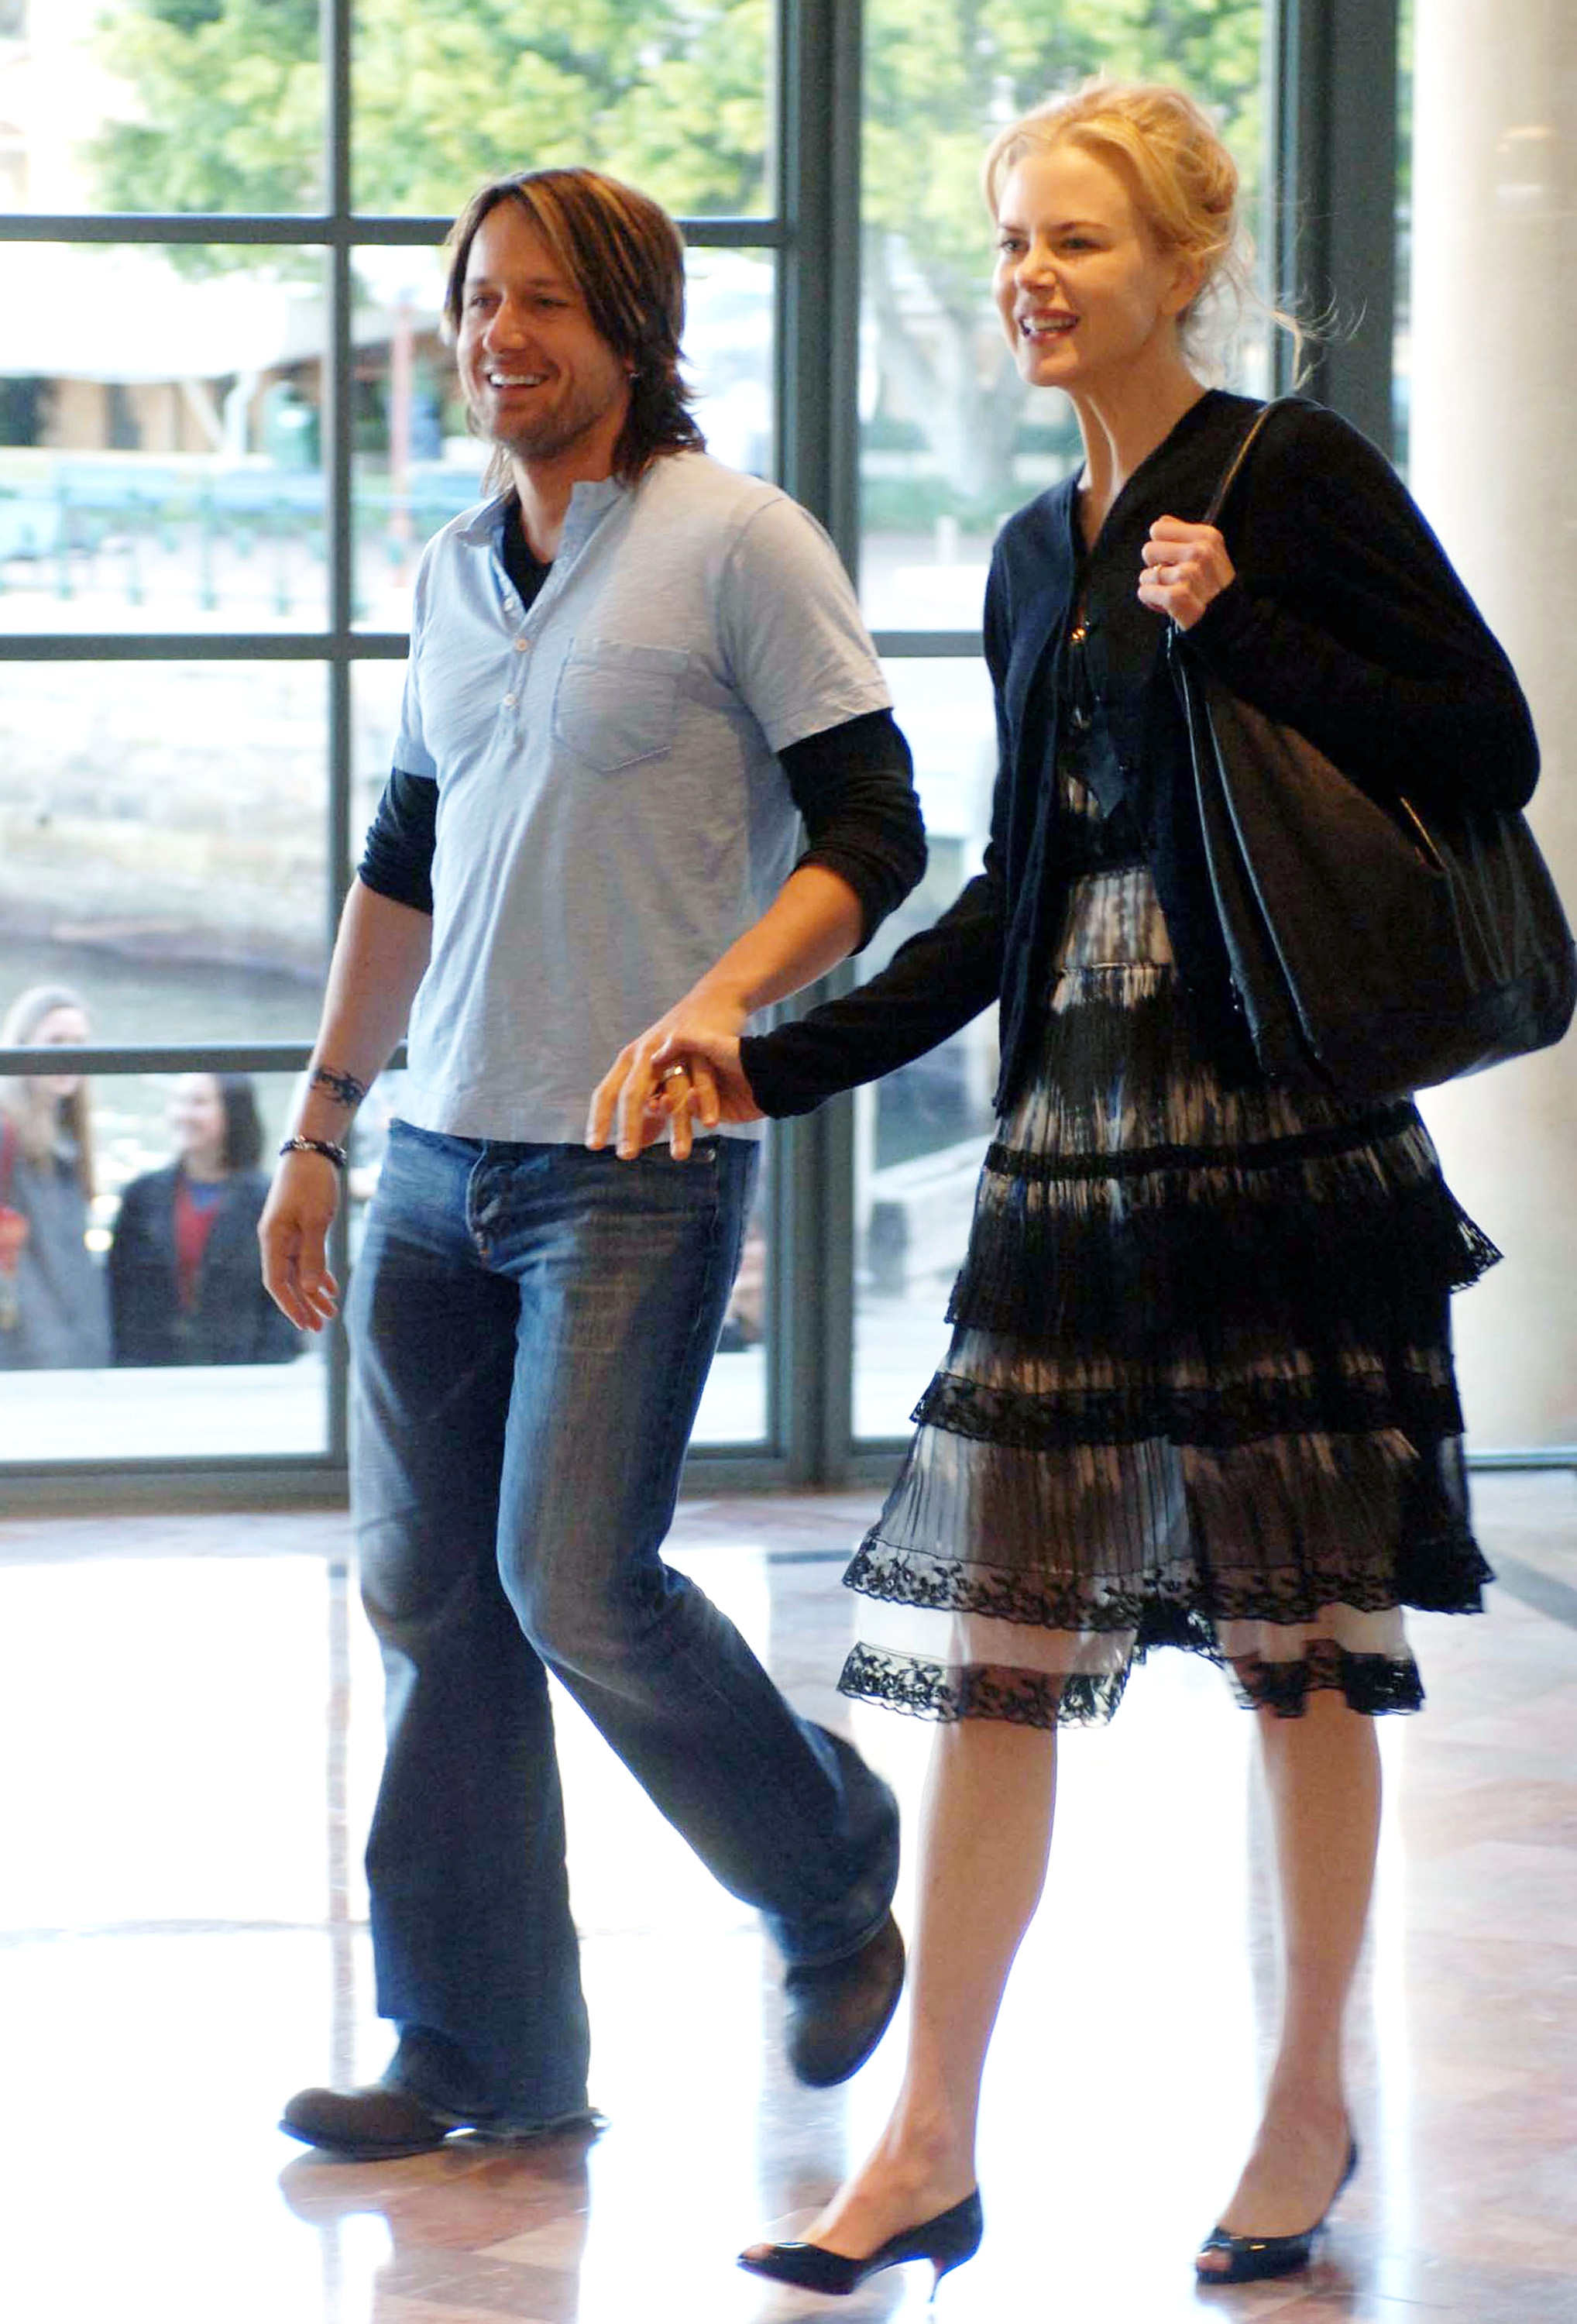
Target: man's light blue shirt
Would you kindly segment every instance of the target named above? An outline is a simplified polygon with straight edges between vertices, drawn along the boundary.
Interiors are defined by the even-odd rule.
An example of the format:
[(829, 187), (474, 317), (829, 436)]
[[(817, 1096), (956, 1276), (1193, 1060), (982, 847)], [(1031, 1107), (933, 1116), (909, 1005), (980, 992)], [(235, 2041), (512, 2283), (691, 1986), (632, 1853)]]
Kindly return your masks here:
[(502, 558), (504, 497), (462, 514), (430, 542), (419, 574), (396, 767), (438, 784), (432, 960), (414, 1003), (402, 1115), (420, 1127), (465, 1137), (578, 1143), (591, 1093), (622, 1047), (681, 997), (772, 900), (796, 860), (799, 821), (776, 752), (890, 704), (890, 696), (843, 566), (820, 526), (781, 492), (691, 452), (659, 458), (633, 489), (612, 481), (576, 485), (558, 554), (540, 595), (524, 609)]

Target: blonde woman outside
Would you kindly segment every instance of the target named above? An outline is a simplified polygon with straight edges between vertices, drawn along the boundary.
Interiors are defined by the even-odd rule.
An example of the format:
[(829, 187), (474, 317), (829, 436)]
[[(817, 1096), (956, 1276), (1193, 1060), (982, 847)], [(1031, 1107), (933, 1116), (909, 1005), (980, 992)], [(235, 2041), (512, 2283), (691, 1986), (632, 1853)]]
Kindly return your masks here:
[(1453, 1203), (1416, 1109), (1293, 1096), (1259, 1077), (1233, 1001), (1199, 842), (1185, 731), (1167, 666), (1167, 639), (1225, 687), (1300, 730), (1360, 780), (1406, 779), (1438, 797), (1518, 806), (1535, 785), (1537, 751), (1519, 686), (1388, 463), (1341, 419), (1306, 401), (1272, 416), (1220, 533), (1199, 520), (1258, 406), (1204, 385), (1197, 342), (1218, 294), (1245, 284), (1233, 163), (1204, 114), (1178, 90), (1099, 83), (1005, 128), (985, 162), (999, 316), (1026, 383), (1069, 398), (1084, 437), (1084, 470), (1009, 520), (994, 552), (984, 619), (1001, 751), (986, 864), (946, 913), (862, 990), (765, 1038), (689, 1045), (702, 1119), (792, 1114), (924, 1053), (996, 1000), (1003, 1040), (998, 1130), (983, 1171), (946, 1360), (921, 1398), (909, 1456), (847, 1577), (864, 1601), (842, 1691), (938, 1721), (923, 1825), (906, 2078), (879, 2144), (797, 2243), (752, 2246), (743, 2265), (809, 2290), (845, 2294), (877, 2268), (927, 2258), (939, 2275), (973, 2255), (982, 2230), (973, 2148), (982, 2070), (1008, 1973), (1041, 1890), (1053, 1821), (1058, 1727), (1111, 1716), (1136, 1660), (1172, 1644), (1219, 1663), (1256, 1717), (1271, 1805), (1282, 1949), (1283, 2019), (1257, 2137), (1194, 2264), (1205, 2283), (1294, 2273), (1359, 2157), (1343, 2074), (1342, 2023), (1370, 1903), (1381, 1791), (1374, 1719), (1423, 1702), (1402, 1609), (1478, 1610), (1487, 1570), (1468, 1524), (1447, 1301), (1498, 1255)]
[[(8, 1075), (0, 1080), (0, 1369), (85, 1369), (104, 1366), (110, 1357), (105, 1277), (85, 1242), (93, 1185), (92, 1156), (87, 1084), (79, 1074), (69, 1071), (40, 1076)], [(80, 1046), (91, 1036), (81, 998), (68, 987), (40, 984), (20, 993), (0, 1024), (0, 1047)]]

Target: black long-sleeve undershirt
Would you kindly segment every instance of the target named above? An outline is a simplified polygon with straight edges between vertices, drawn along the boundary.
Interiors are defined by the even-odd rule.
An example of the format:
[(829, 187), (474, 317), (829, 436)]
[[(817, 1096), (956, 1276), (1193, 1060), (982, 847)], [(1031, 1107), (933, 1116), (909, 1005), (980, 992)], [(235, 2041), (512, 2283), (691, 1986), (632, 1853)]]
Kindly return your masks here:
[[(908, 745), (888, 710), (868, 713), (785, 747), (778, 755), (794, 803), (804, 822), (808, 844), (796, 868), (816, 863), (840, 875), (856, 894), (862, 912), (861, 949), (918, 881), (926, 865), (926, 845)], [(389, 779), (369, 832), (357, 876), (373, 890), (425, 913), (432, 912), (431, 867), (436, 845), (437, 782), (396, 768)]]
[[(926, 844), (908, 744), (888, 710), (866, 714), (786, 746), (778, 755), (809, 843), (795, 869), (816, 863), (842, 876), (859, 899), (862, 920), (859, 951), (922, 877), (927, 862)], [(367, 836), (358, 877), (374, 890), (429, 915), (433, 908), (431, 870), (436, 845), (437, 783), (396, 768), (392, 772)], [(525, 535), (517, 499), (511, 498), (505, 512), (501, 548), (504, 566), (524, 609), (532, 604), (550, 576), (551, 563), (536, 558)]]

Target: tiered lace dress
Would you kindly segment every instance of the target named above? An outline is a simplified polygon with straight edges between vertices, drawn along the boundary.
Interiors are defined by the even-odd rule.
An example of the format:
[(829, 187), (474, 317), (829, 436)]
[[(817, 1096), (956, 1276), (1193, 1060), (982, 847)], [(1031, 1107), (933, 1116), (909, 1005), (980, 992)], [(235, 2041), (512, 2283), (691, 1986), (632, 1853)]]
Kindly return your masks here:
[(944, 1720), (981, 1716), (1043, 1726), (1109, 1717), (1135, 1661), (1160, 1644), (1189, 1647), (1228, 1665), (1243, 1701), (1296, 1715), (1312, 1688), (1336, 1687), (1362, 1713), (1415, 1710), (1424, 1698), (1400, 1609), (1478, 1610), (1488, 1570), (1468, 1527), (1447, 1299), (1499, 1256), (1450, 1195), (1427, 1132), (1409, 1102), (1361, 1110), (1259, 1085), (1226, 1087), (1184, 1015), (1164, 919), (1124, 807), (1103, 818), (1091, 779), (1109, 742), (1087, 701), (1060, 723), (1071, 738), (1058, 770), (1061, 853), (1076, 869), (1035, 1082), (998, 1125), (980, 1183), (968, 1253), (950, 1305), (950, 1352), (917, 1406), (918, 1432), (886, 1506), (844, 1578), (866, 1600), (842, 1692)]

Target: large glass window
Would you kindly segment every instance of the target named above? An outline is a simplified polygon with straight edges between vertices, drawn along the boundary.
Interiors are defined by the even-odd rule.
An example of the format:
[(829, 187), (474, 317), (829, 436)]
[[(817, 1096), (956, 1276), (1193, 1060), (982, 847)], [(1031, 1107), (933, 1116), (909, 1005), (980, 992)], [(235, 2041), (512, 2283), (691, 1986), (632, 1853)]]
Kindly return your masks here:
[(327, 705), (323, 667), (309, 661), (130, 660), (80, 663), (53, 659), (9, 664), (0, 698), (0, 994), (46, 980), (78, 985), (92, 1001), (97, 1039), (127, 1043), (310, 1038), (325, 969), (329, 886), (324, 793)]
[[(335, 911), (388, 766), (415, 563), (428, 537), (475, 495), (481, 473), (438, 327), (444, 222), (480, 177), (544, 160), (589, 161), (648, 189), (687, 222), (691, 373), (714, 450), (737, 467), (779, 477), (825, 519), (853, 563), (915, 753), (933, 844), (929, 879), (857, 967), (866, 974), (952, 897), (978, 862), (992, 771), (991, 702), (977, 652), (982, 595), (996, 526), (1080, 457), (1066, 411), (1019, 387), (991, 310), (980, 157), (1001, 123), (1093, 70), (1177, 77), (1214, 106), (1243, 172), (1250, 212), (1276, 188), (1283, 262), (1372, 217), (1372, 188), (1341, 138), (1365, 63), (1282, 0), (601, 0), (596, 12), (551, 0), (522, 17), (500, 1), (3, 0), (0, 51), (0, 1010), (38, 986), (73, 994), (92, 1041), (93, 1172), (84, 1250), (103, 1269), (123, 1190), (171, 1151), (164, 1109), (183, 1075), (249, 1073), (271, 1138), (306, 1055)], [(1526, 676), (1552, 759), (1567, 719), (1560, 593), (1527, 595), (1525, 551), (1559, 503), (1569, 303), (1559, 295), (1571, 38), (1536, 9), (1508, 42), (1488, 0), (1412, 0), (1418, 136), (1405, 133), (1397, 416), (1414, 484)], [(848, 1441), (894, 1436), (936, 1355), (995, 1076), (990, 1015), (932, 1056), (792, 1136), (792, 1176), (779, 1146), (698, 1434), (708, 1452), (764, 1446), (804, 1477), (834, 1471)], [(1538, 1286), (1565, 1277), (1570, 1092), (1555, 1059), (1431, 1101), (1454, 1179), (1512, 1256), (1460, 1317), (1476, 1444), (1572, 1442), (1571, 1349)], [(259, 1379), (168, 1377), (169, 1397), (62, 1392), (68, 1372), (10, 1381), (0, 1468), (214, 1457), (329, 1467), (344, 1453), (344, 1365), (331, 1342)], [(1496, 493), (1467, 493), (1490, 392), (1518, 380), (1516, 456)], [(1459, 330), (1462, 280), (1494, 322), (1471, 335), (1497, 375), (1479, 382)], [(1229, 382), (1266, 385), (1267, 346), (1251, 329), (1228, 357)], [(1560, 867), (1573, 852), (1553, 784), (1534, 811)], [(1349, 397), (1351, 337), (1325, 346), (1329, 392)], [(358, 1139), (358, 1186), (376, 1178), (378, 1107)], [(1344, 321), (1361, 314), (1346, 255), (1334, 288)], [(843, 102), (860, 45), (862, 121)], [(28, 1079), (0, 1056), (0, 1090)]]
[[(583, 11), (549, 0), (527, 23), (493, 0), (461, 10), (396, 0), (326, 12), (316, 0), (21, 0), (0, 21), (0, 1049), (88, 1045), (87, 1074), (0, 1068), (0, 1468), (333, 1461), (344, 1443), (344, 1374), (336, 1340), (252, 1345), (257, 1163), (271, 1163), (315, 1026), (333, 920), (389, 763), (415, 562), (432, 532), (476, 497), (484, 456), (468, 435), (439, 325), (446, 220), (482, 178), (549, 161), (593, 162), (644, 187), (687, 222), (691, 385), (717, 456), (763, 476), (779, 465), (780, 264), (793, 265), (773, 65), (796, 10), (771, 0), (608, 0), (589, 38)], [(703, 1444), (761, 1446), (769, 1439), (768, 1206), (761, 1206), (696, 1434)], [(400, 1081), (392, 1074), (356, 1126), (340, 1255), (353, 1263)], [(190, 1161), (193, 1120), (230, 1105), (246, 1116), (245, 1164)], [(238, 1268), (226, 1334), (199, 1295), (202, 1255)], [(151, 1328), (135, 1329), (123, 1288), (136, 1236)], [(325, 70), (323, 23), (347, 50)]]
[(0, 360), (0, 629), (71, 632), (321, 629), (327, 612), (324, 477), (320, 438), (326, 312), (323, 255), (309, 248), (192, 244), (161, 247), (127, 244), (28, 243), (0, 249), (0, 296), (8, 319)]

